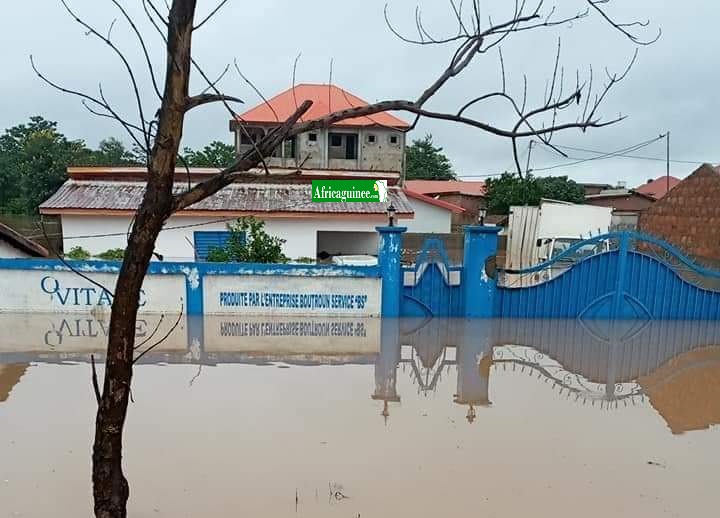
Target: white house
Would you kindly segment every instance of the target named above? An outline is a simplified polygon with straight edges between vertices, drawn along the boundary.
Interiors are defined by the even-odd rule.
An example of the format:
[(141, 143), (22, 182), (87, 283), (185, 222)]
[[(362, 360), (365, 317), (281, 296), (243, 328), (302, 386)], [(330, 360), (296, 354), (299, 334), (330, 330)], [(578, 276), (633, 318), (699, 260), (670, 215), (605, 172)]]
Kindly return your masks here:
[(42, 257), (48, 257), (48, 250), (33, 241), (26, 238), (11, 228), (1, 223), (0, 224), (0, 258), (19, 258)]
[[(264, 220), (267, 233), (285, 240), (284, 253), (292, 259), (307, 257), (314, 259), (324, 252), (330, 255), (373, 254), (377, 252), (377, 235), (375, 227), (387, 224), (387, 208), (390, 202), (395, 207), (398, 224), (408, 227), (410, 232), (445, 233), (450, 231), (452, 214), (462, 209), (451, 204), (396, 187), (398, 175), (394, 173), (372, 173), (373, 177), (381, 176), (390, 183), (388, 203), (312, 203), (310, 179), (320, 177), (357, 177), (366, 174), (359, 172), (302, 171), (295, 179), (296, 183), (268, 184), (254, 183), (232, 184), (209, 198), (171, 217), (157, 240), (156, 253), (166, 260), (203, 260), (211, 248), (221, 245), (227, 238), (227, 225), (241, 216), (252, 216)], [(94, 255), (115, 248), (125, 248), (133, 216), (144, 194), (144, 168), (68, 168), (69, 179), (40, 208), (41, 214), (60, 216), (65, 251), (78, 245)], [(206, 169), (191, 169), (191, 181), (195, 182), (217, 171)], [(185, 170), (177, 170), (177, 192), (186, 189)]]
[[(156, 253), (167, 259), (188, 260), (205, 258), (209, 249), (222, 244), (227, 238), (227, 224), (241, 216), (253, 216), (263, 220), (268, 233), (285, 240), (284, 254), (292, 259), (332, 255), (374, 254), (377, 250), (376, 227), (388, 223), (387, 208), (392, 203), (400, 224), (407, 226), (409, 232), (432, 233), (450, 233), (452, 214), (463, 212), (461, 207), (398, 187), (404, 162), (406, 122), (387, 112), (345, 120), (328, 129), (308, 131), (284, 142), (265, 162), (271, 169), (294, 174), (275, 184), (259, 183), (232, 184), (209, 198), (172, 216), (157, 240)], [(144, 193), (145, 170), (141, 168), (68, 168), (70, 179), (39, 208), (42, 215), (60, 215), (65, 251), (79, 245), (94, 255), (115, 248), (125, 248), (130, 225)], [(297, 104), (309, 99), (314, 103), (302, 120), (318, 119), (334, 111), (365, 105), (365, 101), (336, 86), (302, 84), (290, 89), (249, 110), (230, 122), (238, 155), (252, 149), (254, 142), (276, 127), (296, 110)], [(312, 179), (372, 179), (387, 180), (389, 203), (314, 203), (311, 199)], [(213, 169), (177, 169), (175, 185), (178, 192), (218, 171)]]

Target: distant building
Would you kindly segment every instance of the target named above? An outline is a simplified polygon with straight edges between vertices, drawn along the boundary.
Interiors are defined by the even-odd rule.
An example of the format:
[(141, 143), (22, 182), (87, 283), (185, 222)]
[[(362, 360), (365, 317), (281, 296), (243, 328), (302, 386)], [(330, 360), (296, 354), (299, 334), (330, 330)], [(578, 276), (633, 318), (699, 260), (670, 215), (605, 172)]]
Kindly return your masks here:
[[(227, 224), (241, 216), (253, 216), (263, 220), (268, 233), (285, 240), (284, 254), (292, 259), (334, 255), (374, 254), (378, 251), (376, 226), (387, 224), (387, 208), (392, 203), (399, 223), (415, 233), (450, 233), (453, 215), (464, 213), (463, 207), (411, 190), (405, 190), (399, 185), (404, 162), (406, 122), (388, 112), (340, 121), (328, 128), (309, 131), (286, 140), (264, 161), (272, 171), (289, 173), (274, 183), (233, 183), (212, 196), (172, 216), (158, 238), (155, 252), (168, 260), (204, 260), (210, 249), (223, 245), (228, 237)], [(125, 248), (128, 230), (144, 192), (145, 168), (68, 168), (69, 180), (40, 207), (41, 214), (61, 216), (65, 250), (79, 245), (94, 255), (113, 248)], [(273, 97), (240, 115), (230, 122), (238, 155), (252, 150), (254, 143), (285, 121), (306, 100), (312, 101), (312, 106), (300, 121), (316, 120), (336, 111), (367, 105), (362, 99), (334, 85), (300, 84)], [(387, 180), (389, 203), (313, 203), (311, 199), (312, 179), (366, 179)], [(179, 193), (190, 182), (197, 182), (217, 173), (216, 169), (195, 168), (188, 171), (178, 167), (176, 187)]]
[(612, 208), (612, 225), (614, 228), (631, 229), (637, 228), (640, 215), (647, 209), (655, 203), (655, 198), (632, 189), (619, 188), (617, 189), (607, 189), (591, 195), (586, 195), (585, 200), (585, 204)]
[(25, 237), (6, 225), (0, 223), (0, 258), (17, 258), (40, 257), (48, 257), (49, 254), (47, 249), (31, 240)]
[[(409, 124), (389, 113), (383, 112), (377, 114), (344, 120), (327, 129), (309, 131), (286, 140), (267, 160), (268, 166), (279, 167), (402, 172), (403, 168), (405, 145), (405, 133), (409, 128)], [(243, 153), (251, 149), (253, 144), (292, 115), (303, 101), (310, 100), (313, 104), (300, 121), (307, 121), (321, 118), (333, 112), (367, 105), (366, 101), (332, 84), (300, 84), (273, 97), (240, 115), (238, 119), (230, 122), (230, 128), (234, 133), (237, 153)]]
[(593, 183), (578, 183), (584, 190), (585, 196), (596, 195), (603, 191), (614, 188), (611, 184)]
[[(209, 198), (171, 216), (157, 239), (155, 252), (167, 260), (205, 260), (210, 249), (224, 245), (229, 235), (227, 224), (242, 216), (253, 216), (264, 221), (267, 233), (285, 240), (284, 253), (292, 259), (322, 255), (376, 254), (377, 250), (377, 234), (375, 227), (387, 224), (387, 203), (314, 203), (311, 199), (311, 179), (344, 178), (370, 178), (387, 180), (390, 187), (387, 195), (397, 211), (398, 223), (407, 227), (410, 232), (433, 233), (450, 233), (452, 215), (463, 211), (460, 207), (413, 192), (406, 192), (398, 186), (399, 173), (387, 172), (337, 171), (304, 169), (282, 183), (233, 183)], [(40, 207), (41, 214), (61, 217), (65, 251), (79, 245), (94, 255), (113, 248), (126, 248), (128, 230), (144, 193), (146, 169), (142, 168), (68, 168), (69, 179)], [(217, 169), (190, 169), (190, 182), (196, 182), (215, 174)], [(177, 192), (185, 189), (186, 171), (178, 168)]]
[(645, 184), (638, 186), (635, 190), (640, 193), (648, 195), (656, 199), (661, 199), (673, 188), (681, 182), (681, 180), (673, 176), (661, 176), (655, 179), (649, 179)]
[(720, 260), (720, 240), (717, 233), (720, 223), (720, 169), (709, 164), (704, 164), (679, 183), (643, 213), (640, 219), (640, 229), (668, 241), (701, 260), (705, 259), (714, 262)]
[(454, 227), (470, 224), (477, 224), (479, 210), (485, 207), (485, 182), (473, 181), (414, 180), (407, 180), (406, 185), (407, 189), (464, 208), (463, 212), (455, 213), (452, 221)]

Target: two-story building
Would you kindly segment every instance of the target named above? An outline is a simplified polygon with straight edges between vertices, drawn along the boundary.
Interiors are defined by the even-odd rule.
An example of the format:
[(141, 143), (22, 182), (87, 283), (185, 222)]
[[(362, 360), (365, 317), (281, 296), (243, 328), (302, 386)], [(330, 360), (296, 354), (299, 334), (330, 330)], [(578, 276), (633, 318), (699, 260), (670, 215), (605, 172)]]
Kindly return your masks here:
[[(269, 166), (293, 168), (338, 170), (387, 171), (402, 172), (404, 163), (405, 133), (410, 127), (405, 121), (389, 113), (384, 112), (368, 116), (344, 120), (327, 129), (310, 131), (285, 141), (267, 161)], [(257, 140), (289, 118), (303, 101), (309, 99), (314, 103), (300, 121), (316, 120), (337, 110), (367, 105), (365, 101), (334, 85), (301, 84), (283, 92), (239, 116), (237, 120), (231, 121), (230, 128), (234, 135), (236, 148), (239, 154), (248, 151)]]
[[(291, 180), (279, 180), (275, 183), (234, 183), (214, 195), (171, 216), (157, 240), (156, 253), (167, 260), (203, 260), (212, 247), (221, 245), (228, 237), (227, 224), (241, 216), (252, 216), (264, 220), (267, 233), (285, 239), (284, 254), (292, 259), (324, 257), (331, 255), (375, 254), (377, 250), (376, 226), (386, 224), (388, 204), (394, 205), (399, 223), (418, 233), (450, 233), (453, 214), (463, 213), (462, 207), (402, 188), (400, 182), (408, 124), (388, 112), (347, 120), (325, 129), (306, 132), (286, 141), (265, 162), (275, 172), (297, 170)], [(126, 246), (128, 230), (144, 192), (146, 169), (127, 167), (73, 167), (68, 169), (69, 179), (40, 208), (41, 214), (60, 216), (62, 223), (63, 241), (66, 252), (78, 245), (93, 254)], [(260, 136), (276, 127), (296, 110), (296, 106), (309, 99), (314, 103), (302, 120), (313, 120), (338, 110), (365, 105), (365, 101), (333, 85), (298, 85), (245, 112), (230, 123), (238, 154), (247, 151)], [(389, 203), (313, 203), (311, 197), (312, 179), (341, 179), (382, 179), (388, 182)], [(176, 191), (187, 189), (187, 182), (196, 183), (216, 173), (215, 169), (190, 169), (178, 168)]]

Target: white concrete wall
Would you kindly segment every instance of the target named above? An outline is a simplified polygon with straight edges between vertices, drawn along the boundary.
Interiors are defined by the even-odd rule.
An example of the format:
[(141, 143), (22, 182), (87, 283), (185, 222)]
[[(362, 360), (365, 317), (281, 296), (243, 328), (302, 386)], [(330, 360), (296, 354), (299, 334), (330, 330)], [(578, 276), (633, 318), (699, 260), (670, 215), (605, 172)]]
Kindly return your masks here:
[(353, 316), (374, 317), (380, 315), (380, 294), (381, 280), (376, 278), (358, 278), (334, 276), (311, 276), (247, 275), (229, 275), (225, 276), (204, 276), (203, 291), (205, 315), (296, 315), (319, 316)]
[[(381, 215), (360, 219), (350, 219), (324, 215), (316, 218), (266, 218), (266, 233), (285, 239), (284, 254), (291, 258), (308, 257), (315, 258), (317, 251), (317, 231), (375, 232), (376, 226), (385, 224), (385, 217)], [(126, 234), (131, 221), (130, 216), (89, 216), (63, 215), (62, 222), (65, 252), (76, 246), (81, 246), (93, 254), (101, 253), (109, 249), (126, 247)], [(225, 230), (228, 222), (235, 220), (219, 221), (222, 217), (200, 217), (176, 216), (169, 219), (157, 242), (156, 252), (164, 255), (166, 261), (177, 260), (194, 260), (193, 242), (193, 232), (198, 231), (212, 231)], [(78, 236), (93, 236), (115, 234), (111, 236), (78, 238)]]
[[(88, 272), (84, 274), (110, 291), (104, 291), (98, 286), (70, 271), (5, 269), (0, 275), (0, 312), (26, 313), (24, 312), (102, 314), (109, 313), (117, 275), (113, 273)], [(150, 275), (145, 278), (140, 298), (140, 313), (179, 313), (185, 304), (186, 294), (185, 275)]]
[(0, 258), (27, 258), (31, 256), (22, 251), (16, 248), (9, 243), (1, 239), (0, 240)]
[(408, 228), (408, 232), (423, 233), (451, 233), (452, 212), (446, 209), (412, 198), (408, 197), (409, 202), (413, 208), (416, 217), (412, 220), (402, 220), (400, 223)]

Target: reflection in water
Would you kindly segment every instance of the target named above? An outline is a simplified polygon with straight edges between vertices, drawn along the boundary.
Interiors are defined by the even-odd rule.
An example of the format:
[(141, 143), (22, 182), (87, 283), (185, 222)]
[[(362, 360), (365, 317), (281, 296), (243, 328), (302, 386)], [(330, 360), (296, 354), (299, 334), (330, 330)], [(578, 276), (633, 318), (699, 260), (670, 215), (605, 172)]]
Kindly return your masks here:
[[(514, 320), (475, 320), (443, 319), (427, 320), (315, 318), (209, 317), (183, 319), (165, 342), (142, 358), (142, 363), (192, 363), (209, 366), (227, 363), (318, 365), (375, 364), (375, 388), (370, 398), (382, 402), (381, 414), (387, 421), (392, 405), (402, 402), (397, 387), (398, 372), (409, 375), (421, 395), (434, 393), (444, 374), (456, 370), (457, 387), (452, 402), (467, 407), (466, 420), (472, 423), (477, 417), (477, 407), (489, 407), (492, 372), (497, 369), (517, 371), (541, 378), (561, 397), (600, 408), (624, 406), (648, 399), (674, 433), (706, 428), (720, 420), (720, 324), (713, 322), (644, 321)], [(4, 401), (31, 361), (49, 362), (88, 361), (91, 353), (101, 357), (107, 335), (107, 322), (83, 316), (0, 314), (0, 324), (17, 328), (20, 321), (25, 332), (10, 334), (0, 346), (0, 402)], [(138, 338), (164, 334), (177, 319), (146, 315), (138, 323)]]
[[(274, 517), (423, 516), (618, 516), (706, 516), (720, 505), (717, 483), (720, 407), (720, 326), (712, 323), (593, 322), (591, 327), (575, 321), (509, 321), (241, 318), (184, 319), (167, 341), (144, 357), (134, 376), (135, 403), (130, 406), (125, 460), (132, 488), (130, 516), (226, 516), (230, 513)], [(30, 316), (0, 315), (0, 326), (18, 331), (5, 334), (0, 350), (0, 517), (90, 516), (89, 452), (95, 405), (89, 381), (89, 354), (101, 355), (105, 338), (102, 323), (58, 315)], [(176, 320), (145, 317), (137, 334), (163, 336)], [(349, 498), (332, 499), (332, 490), (338, 488)]]
[(0, 403), (7, 400), (13, 388), (20, 380), (20, 379), (25, 373), (29, 365), (27, 364), (12, 364), (6, 365), (0, 364)]

